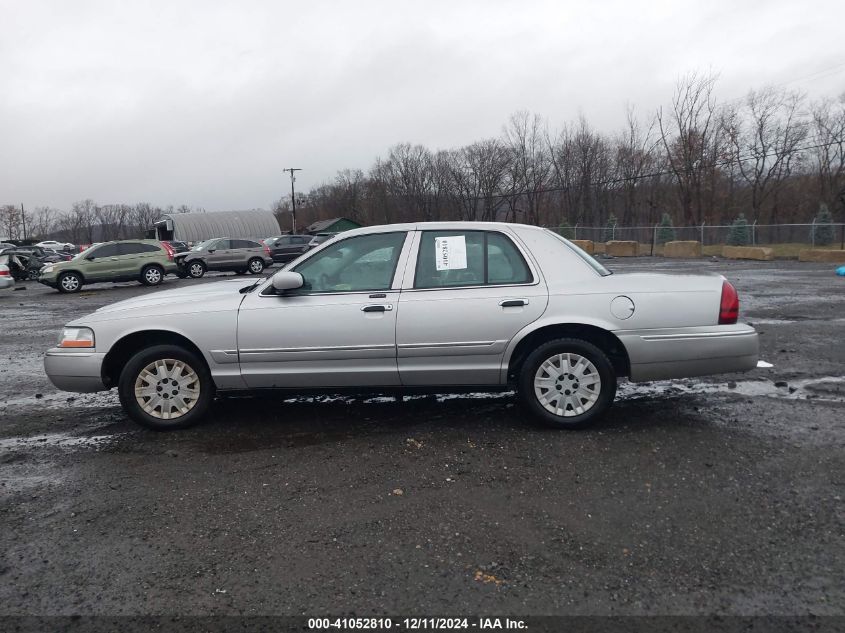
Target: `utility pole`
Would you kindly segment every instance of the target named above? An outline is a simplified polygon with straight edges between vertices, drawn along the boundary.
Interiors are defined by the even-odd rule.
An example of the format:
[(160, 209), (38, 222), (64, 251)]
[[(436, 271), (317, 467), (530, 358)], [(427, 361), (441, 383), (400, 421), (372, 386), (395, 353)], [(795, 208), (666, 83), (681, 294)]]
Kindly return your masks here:
[(296, 204), (294, 187), (295, 179), (295, 172), (303, 170), (300, 168), (286, 168), (282, 171), (290, 172), (291, 184), (292, 215), (292, 233), (296, 235)]

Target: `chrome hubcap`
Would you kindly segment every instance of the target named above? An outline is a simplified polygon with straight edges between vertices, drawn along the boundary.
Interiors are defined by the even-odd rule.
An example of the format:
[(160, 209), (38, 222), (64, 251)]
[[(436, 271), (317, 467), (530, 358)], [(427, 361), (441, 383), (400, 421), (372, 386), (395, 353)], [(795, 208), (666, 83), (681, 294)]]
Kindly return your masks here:
[(78, 288), (79, 284), (78, 279), (74, 276), (67, 276), (62, 279), (61, 283), (63, 288), (67, 290), (74, 290)]
[(195, 406), (200, 394), (200, 386), (199, 379), (195, 371), (183, 361), (175, 359), (159, 359), (149, 364), (141, 371), (136, 379), (134, 387), (136, 401), (145, 412), (153, 417), (166, 420), (179, 418), (187, 413)]
[(190, 270), (192, 275), (197, 276), (198, 276), (202, 274), (203, 270), (202, 266), (198, 264), (193, 264), (195, 265), (192, 265)]
[(156, 269), (149, 269), (146, 273), (146, 279), (151, 283), (156, 283), (160, 280), (161, 276), (160, 272)]
[(263, 269), (263, 264), (260, 262), (256, 260), (257, 261), (253, 261), (250, 265), (250, 268), (251, 272), (256, 273), (260, 273)]
[(601, 392), (601, 380), (597, 369), (593, 363), (583, 356), (573, 353), (564, 353), (552, 356), (542, 363), (535, 374), (534, 383), (535, 394), (542, 406), (555, 415), (563, 417), (571, 417), (583, 414), (594, 406)]

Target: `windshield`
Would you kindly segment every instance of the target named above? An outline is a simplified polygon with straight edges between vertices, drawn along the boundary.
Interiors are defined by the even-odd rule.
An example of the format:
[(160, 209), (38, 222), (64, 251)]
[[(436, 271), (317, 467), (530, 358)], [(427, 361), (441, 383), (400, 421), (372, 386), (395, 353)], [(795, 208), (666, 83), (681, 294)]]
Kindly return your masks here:
[(216, 242), (216, 239), (210, 239), (199, 243), (190, 250), (195, 251), (199, 251), (206, 250), (212, 243)]
[(544, 229), (549, 233), (559, 240), (566, 244), (569, 248), (594, 269), (598, 273), (602, 276), (607, 276), (612, 274), (612, 272), (608, 270), (594, 258), (577, 246), (554, 231), (548, 229)]

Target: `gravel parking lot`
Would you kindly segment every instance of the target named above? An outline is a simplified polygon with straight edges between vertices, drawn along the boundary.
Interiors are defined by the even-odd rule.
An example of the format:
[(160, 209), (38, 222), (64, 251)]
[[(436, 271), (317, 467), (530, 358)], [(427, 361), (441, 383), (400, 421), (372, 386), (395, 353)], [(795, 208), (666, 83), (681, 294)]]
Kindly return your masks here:
[[(57, 392), (43, 374), (42, 356), (66, 321), (115, 301), (155, 291), (137, 284), (97, 285), (69, 297), (33, 283), (24, 290), (0, 293), (0, 487), (0, 611), (4, 614), (383, 614), (396, 613), (845, 615), (843, 522), (845, 487), (845, 279), (833, 276), (832, 266), (791, 262), (681, 261), (635, 258), (603, 261), (614, 271), (720, 271), (739, 288), (743, 319), (761, 331), (761, 357), (775, 366), (744, 374), (620, 387), (619, 399), (606, 420), (589, 431), (552, 431), (531, 426), (511, 396), (445, 395), (396, 402), (393, 398), (229, 399), (218, 401), (208, 422), (184, 432), (156, 433), (138, 428), (122, 415), (115, 392), (88, 395)], [(215, 281), (169, 279), (163, 287)]]

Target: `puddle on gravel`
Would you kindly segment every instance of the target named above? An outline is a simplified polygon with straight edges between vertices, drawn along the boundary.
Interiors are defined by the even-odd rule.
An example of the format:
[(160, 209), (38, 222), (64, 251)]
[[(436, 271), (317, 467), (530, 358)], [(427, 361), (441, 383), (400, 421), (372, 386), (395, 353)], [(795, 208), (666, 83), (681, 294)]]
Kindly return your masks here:
[(658, 381), (647, 383), (620, 383), (617, 393), (617, 400), (630, 400), (645, 397), (695, 394), (734, 394), (751, 397), (769, 397), (790, 400), (805, 400), (810, 399), (822, 402), (845, 402), (845, 377), (831, 377), (815, 378), (774, 383), (768, 380), (755, 380), (720, 383), (707, 383), (687, 381)]
[(37, 398), (35, 395), (10, 398), (0, 401), (0, 410), (10, 407), (32, 405), (55, 405), (81, 407), (101, 407), (120, 406), (116, 390), (91, 393), (78, 393), (73, 396), (68, 396), (66, 392), (46, 393)]
[(9, 450), (39, 448), (75, 448), (79, 447), (88, 448), (99, 448), (111, 442), (122, 434), (111, 435), (77, 436), (70, 434), (54, 433), (23, 437), (13, 437), (0, 439), (0, 450)]

